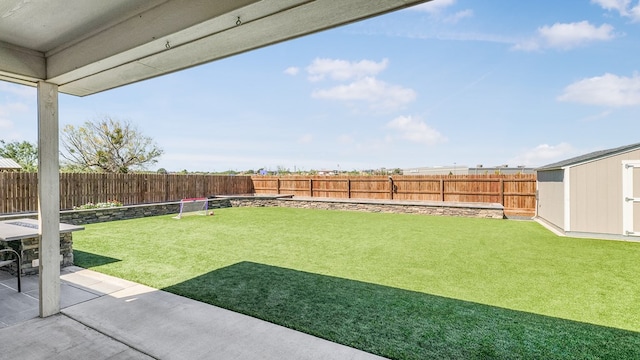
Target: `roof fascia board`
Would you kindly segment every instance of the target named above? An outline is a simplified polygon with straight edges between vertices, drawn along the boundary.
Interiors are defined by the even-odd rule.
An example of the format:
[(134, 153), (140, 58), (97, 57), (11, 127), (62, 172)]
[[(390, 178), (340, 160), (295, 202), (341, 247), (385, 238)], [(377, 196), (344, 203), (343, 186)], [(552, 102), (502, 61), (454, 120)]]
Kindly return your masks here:
[(389, 12), (424, 2), (424, 0), (353, 0), (349, 1), (337, 0), (315, 0), (302, 6), (292, 7), (274, 14), (246, 22), (223, 31), (141, 58), (61, 85), (60, 92), (82, 96), (91, 94), (187, 68), (302, 36)]

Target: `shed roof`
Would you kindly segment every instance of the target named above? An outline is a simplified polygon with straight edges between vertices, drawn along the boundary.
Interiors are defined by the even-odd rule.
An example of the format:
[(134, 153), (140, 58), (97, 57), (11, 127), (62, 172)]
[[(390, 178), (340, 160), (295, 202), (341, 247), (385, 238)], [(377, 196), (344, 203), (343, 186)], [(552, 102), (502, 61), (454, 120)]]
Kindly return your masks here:
[(536, 169), (538, 171), (543, 171), (556, 170), (577, 165), (584, 163), (593, 161), (627, 152), (635, 150), (640, 148), (640, 143), (632, 144), (610, 149), (596, 151), (586, 154), (561, 161), (543, 166)]
[(6, 158), (1, 158), (0, 156), (0, 170), (7, 169), (20, 169), (22, 168), (17, 162), (12, 159)]

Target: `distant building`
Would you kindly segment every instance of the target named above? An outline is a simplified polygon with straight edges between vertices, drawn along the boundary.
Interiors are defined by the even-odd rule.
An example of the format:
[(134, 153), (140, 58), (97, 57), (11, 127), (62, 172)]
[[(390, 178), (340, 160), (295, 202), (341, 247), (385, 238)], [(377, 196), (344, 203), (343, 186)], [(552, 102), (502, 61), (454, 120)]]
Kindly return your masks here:
[(424, 167), (411, 168), (403, 169), (403, 175), (468, 175), (503, 174), (507, 175), (514, 174), (534, 174), (536, 169), (523, 166), (513, 167), (509, 167), (508, 165), (504, 165), (491, 167), (485, 167), (482, 165), (478, 165), (475, 167), (469, 167), (465, 165), (459, 165), (457, 166), (446, 166)]
[(319, 170), (317, 171), (317, 175), (331, 176), (339, 174), (337, 170), (329, 170), (325, 169), (323, 170)]
[(403, 175), (467, 175), (469, 172), (469, 167), (465, 165), (461, 165), (459, 166), (444, 166), (426, 167), (422, 167), (403, 169), (402, 172)]
[(475, 175), (490, 174), (503, 174), (507, 175), (526, 174), (535, 174), (535, 168), (523, 166), (510, 167), (507, 165), (498, 166), (490, 167), (484, 167), (481, 165), (469, 169), (469, 174)]
[(12, 159), (6, 158), (0, 158), (0, 172), (19, 171), (22, 169), (20, 165)]

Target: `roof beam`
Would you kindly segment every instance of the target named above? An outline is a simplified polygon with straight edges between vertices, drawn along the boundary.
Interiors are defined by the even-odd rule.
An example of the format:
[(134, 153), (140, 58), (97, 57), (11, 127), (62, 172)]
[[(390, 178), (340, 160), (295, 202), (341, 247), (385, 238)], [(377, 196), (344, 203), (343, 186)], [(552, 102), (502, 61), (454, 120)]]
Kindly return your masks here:
[[(102, 71), (108, 70), (124, 63), (165, 51), (171, 47), (178, 34), (185, 29), (190, 29), (199, 24), (226, 14), (232, 14), (239, 9), (261, 0), (175, 0), (165, 2), (157, 6), (138, 13), (118, 24), (98, 32), (72, 44), (63, 46), (47, 53), (47, 69), (48, 81), (61, 85), (68, 82)], [(187, 41), (209, 35), (208, 29), (200, 29), (200, 31), (190, 31)]]
[[(323, 30), (364, 19), (424, 2), (424, 0), (317, 0), (315, 1), (282, 1), (291, 5), (298, 3), (302, 6), (290, 6), (275, 13), (265, 14), (261, 6), (268, 6), (263, 2), (246, 8), (240, 19), (242, 25), (236, 26), (236, 18), (224, 19), (226, 28), (195, 40), (176, 44), (164, 49), (166, 43), (162, 43), (163, 50), (117, 66), (79, 78), (63, 82), (53, 80), (57, 83), (61, 83), (60, 92), (83, 96), (190, 67)], [(232, 19), (232, 25), (227, 24)]]
[(0, 79), (33, 85), (39, 80), (46, 78), (46, 63), (44, 55), (39, 52), (0, 42), (0, 68)]

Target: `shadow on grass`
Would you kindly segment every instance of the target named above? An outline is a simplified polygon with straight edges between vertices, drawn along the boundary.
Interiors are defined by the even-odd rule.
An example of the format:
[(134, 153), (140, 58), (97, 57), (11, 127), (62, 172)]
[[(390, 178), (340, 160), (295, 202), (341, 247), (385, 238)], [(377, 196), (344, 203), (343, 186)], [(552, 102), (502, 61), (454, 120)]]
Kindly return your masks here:
[(77, 250), (73, 250), (74, 261), (74, 265), (87, 269), (109, 264), (121, 261), (120, 259), (113, 258), (91, 253)]
[(392, 359), (519, 359), (574, 359), (578, 358), (627, 359), (640, 358), (640, 333), (538, 315), (356, 281), (248, 262), (242, 262), (203, 275), (164, 289), (171, 292), (265, 320)]

